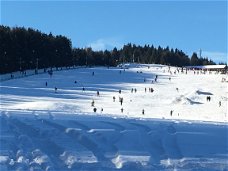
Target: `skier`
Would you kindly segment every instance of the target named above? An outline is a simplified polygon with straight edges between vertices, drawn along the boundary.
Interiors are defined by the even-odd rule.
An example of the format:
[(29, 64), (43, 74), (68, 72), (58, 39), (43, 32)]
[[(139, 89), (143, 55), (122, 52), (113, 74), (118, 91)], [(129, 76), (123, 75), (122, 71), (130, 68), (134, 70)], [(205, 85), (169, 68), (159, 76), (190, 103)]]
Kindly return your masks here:
[(96, 73), (92, 72), (92, 76), (94, 76), (94, 74)]
[(115, 102), (115, 96), (113, 96), (113, 102)]
[(92, 100), (91, 105), (93, 108), (94, 106), (94, 102), (95, 104), (94, 100)]
[(221, 101), (219, 101), (219, 107), (221, 107)]
[(123, 102), (123, 98), (120, 98), (120, 103), (122, 107)]
[(173, 110), (170, 111), (170, 116), (172, 116), (173, 112)]
[(143, 116), (145, 114), (145, 110), (143, 108), (142, 113)]
[(101, 114), (103, 112), (103, 108), (101, 108)]
[(134, 90), (134, 89), (132, 87), (131, 92), (132, 94)]
[(96, 112), (97, 110), (97, 108), (93, 108), (93, 111)]
[(97, 92), (97, 96), (99, 96), (100, 95), (98, 90)]
[(177, 87), (176, 89), (177, 93), (179, 90)]
[(47, 88), (47, 81), (45, 84)]
[(119, 90), (119, 94), (121, 94), (121, 90)]
[(137, 89), (135, 88), (134, 90), (136, 94), (137, 90)]
[(210, 103), (211, 97), (209, 96), (207, 96), (207, 101), (209, 101)]
[(121, 108), (121, 113), (123, 113), (123, 108)]
[(84, 86), (82, 89), (83, 93), (85, 90)]
[(147, 90), (147, 89), (146, 87), (145, 90), (145, 94)]
[(57, 93), (57, 87), (55, 87), (55, 93)]

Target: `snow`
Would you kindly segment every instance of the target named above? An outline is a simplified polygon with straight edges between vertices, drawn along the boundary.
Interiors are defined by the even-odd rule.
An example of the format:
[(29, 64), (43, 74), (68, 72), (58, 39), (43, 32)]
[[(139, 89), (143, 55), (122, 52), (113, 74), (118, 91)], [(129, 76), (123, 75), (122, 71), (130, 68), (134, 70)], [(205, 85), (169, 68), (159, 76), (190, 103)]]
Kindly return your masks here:
[(202, 69), (225, 69), (226, 67), (226, 65), (202, 65), (200, 66), (185, 66), (188, 68)]
[[(22, 78), (3, 81), (0, 86), (1, 97), (0, 116), (0, 170), (100, 170), (199, 170), (228, 170), (228, 138), (227, 115), (227, 82), (222, 80), (228, 76), (214, 73), (198, 74), (193, 71), (178, 73), (176, 67), (171, 67), (168, 73), (169, 67), (161, 65), (150, 65), (126, 64), (115, 68), (98, 67), (94, 68), (79, 68), (72, 70), (56, 71), (51, 78), (48, 74), (40, 74)], [(90, 103), (94, 100), (97, 111), (95, 114)], [(119, 97), (123, 98), (123, 106), (119, 101)], [(206, 96), (211, 96), (211, 101), (207, 101)], [(149, 92), (149, 88), (153, 88), (154, 92)], [(171, 117), (170, 110), (174, 111)], [(157, 74), (157, 82), (154, 81)], [(138, 90), (132, 92), (132, 88)], [(113, 103), (113, 95), (116, 99)], [(141, 114), (144, 108), (145, 114)], [(56, 93), (54, 87), (58, 88)], [(100, 95), (96, 96), (98, 90)], [(44, 82), (48, 83), (47, 88)], [(84, 86), (85, 91), (81, 90)], [(218, 105), (221, 100), (221, 106)]]

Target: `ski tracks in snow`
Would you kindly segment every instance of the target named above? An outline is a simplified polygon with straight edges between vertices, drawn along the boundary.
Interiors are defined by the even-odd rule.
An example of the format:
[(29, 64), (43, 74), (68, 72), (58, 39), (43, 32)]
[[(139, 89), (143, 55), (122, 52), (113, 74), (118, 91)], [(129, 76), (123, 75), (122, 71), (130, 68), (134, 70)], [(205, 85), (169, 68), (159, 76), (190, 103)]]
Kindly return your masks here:
[[(52, 115), (52, 117), (36, 115), (34, 111), (34, 116), (5, 115), (1, 115), (0, 160), (1, 170), (43, 170), (47, 171), (56, 170), (130, 170), (155, 170), (174, 169), (177, 163), (182, 163), (183, 167), (187, 166), (188, 162), (197, 161), (199, 159), (187, 159), (178, 141), (181, 137), (181, 133), (177, 139), (178, 132), (176, 128), (178, 126), (175, 122), (157, 121), (147, 121), (131, 119), (118, 119), (98, 117), (93, 116), (89, 119), (78, 116), (61, 119)], [(224, 169), (228, 165), (223, 165)]]

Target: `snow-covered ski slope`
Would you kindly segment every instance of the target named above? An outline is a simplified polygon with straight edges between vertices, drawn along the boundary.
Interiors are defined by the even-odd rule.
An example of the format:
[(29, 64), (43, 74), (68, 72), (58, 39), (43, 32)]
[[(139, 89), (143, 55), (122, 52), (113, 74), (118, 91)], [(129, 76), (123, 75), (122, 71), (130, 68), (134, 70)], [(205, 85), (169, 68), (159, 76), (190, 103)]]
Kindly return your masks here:
[[(195, 120), (223, 122), (227, 122), (227, 86), (227, 82), (221, 82), (222, 78), (226, 78), (226, 75), (211, 74), (207, 73), (206, 75), (201, 74), (197, 75), (197, 73), (194, 75), (193, 71), (189, 71), (187, 75), (180, 70), (174, 74), (175, 68), (171, 68), (172, 76), (168, 71), (168, 67), (157, 65), (153, 65), (149, 68), (145, 65), (138, 65), (126, 65), (130, 69), (109, 68), (85, 68), (73, 70), (68, 70), (55, 72), (51, 78), (48, 74), (43, 74), (1, 82), (1, 105), (0, 109), (3, 111), (11, 111), (42, 112), (64, 112), (70, 114), (76, 114), (81, 113), (94, 114), (91, 105), (92, 100), (94, 100), (94, 105), (97, 109), (96, 114), (107, 115), (118, 115), (126, 117), (157, 118)], [(121, 107), (119, 97), (123, 97), (123, 103)], [(211, 102), (207, 101), (206, 96), (211, 96)], [(149, 92), (149, 88), (153, 88), (153, 93)], [(171, 110), (173, 110), (172, 116), (169, 115)], [(55, 93), (54, 87), (57, 87), (57, 92)], [(154, 81), (157, 74), (157, 82)], [(113, 102), (113, 96), (115, 96), (115, 102)], [(221, 105), (219, 108), (219, 101), (221, 101)], [(144, 108), (144, 115), (141, 114)], [(47, 87), (44, 85), (47, 81)], [(99, 96), (96, 95), (99, 90)], [(120, 111), (123, 107), (123, 113)], [(134, 91), (130, 92), (133, 87)], [(103, 107), (103, 112), (100, 111)], [(92, 74), (94, 71), (94, 77)], [(121, 95), (119, 92), (121, 89)]]
[[(130, 65), (125, 65), (125, 69), (117, 68), (84, 68), (72, 70), (56, 71), (51, 78), (48, 74), (43, 74), (1, 82), (0, 150), (0, 170), (62, 170), (85, 170), (98, 171), (120, 170), (125, 171), (148, 170), (228, 170), (228, 138), (227, 115), (227, 82), (221, 80), (227, 76), (213, 73), (199, 74), (190, 71), (182, 73), (174, 67), (170, 67), (171, 75), (167, 66), (155, 65)], [(123, 105), (119, 101), (119, 97), (123, 99)], [(149, 92), (149, 88), (153, 88), (154, 92)], [(207, 96), (211, 97), (211, 101), (207, 101)], [(90, 105), (94, 99), (94, 108)], [(92, 109), (97, 108), (96, 114)], [(99, 90), (99, 96), (96, 95)], [(157, 74), (157, 82), (155, 80)]]

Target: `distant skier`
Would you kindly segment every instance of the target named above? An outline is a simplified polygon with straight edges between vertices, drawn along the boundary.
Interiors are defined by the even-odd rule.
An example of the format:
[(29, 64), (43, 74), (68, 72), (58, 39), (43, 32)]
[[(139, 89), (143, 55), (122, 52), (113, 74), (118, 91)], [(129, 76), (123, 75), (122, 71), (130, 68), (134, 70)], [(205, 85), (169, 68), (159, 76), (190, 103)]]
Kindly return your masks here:
[(123, 98), (120, 97), (119, 102), (120, 100), (121, 107), (123, 103)]
[(221, 101), (219, 101), (219, 107), (221, 107)]
[(180, 89), (176, 88), (176, 91), (179, 92), (179, 90)]
[(85, 90), (84, 86), (82, 89), (83, 93)]
[(45, 84), (47, 88), (48, 83), (46, 82)]
[(143, 108), (142, 113), (143, 116), (145, 114), (145, 110)]
[(97, 96), (101, 95), (100, 94), (98, 90), (97, 92)]
[(96, 75), (94, 74), (96, 73), (92, 72), (92, 76)]
[(136, 94), (137, 90), (137, 89), (135, 88), (134, 90)]
[(132, 94), (134, 90), (134, 89), (132, 87), (131, 92)]
[(146, 87), (145, 90), (145, 94), (147, 90), (147, 89)]
[(173, 110), (170, 111), (170, 116), (174, 115), (173, 114)]
[(94, 99), (93, 101), (92, 99), (91, 106), (94, 107), (95, 101), (94, 103)]
[(93, 108), (93, 110), (96, 114), (97, 109), (98, 108)]
[(115, 102), (115, 98), (116, 99), (114, 95), (113, 97), (113, 102)]
[(77, 82), (78, 81), (73, 82), (76, 84)]
[(103, 108), (101, 108), (101, 114), (103, 112)]
[(121, 113), (123, 113), (123, 108), (121, 108)]
[(119, 90), (119, 94), (121, 94), (121, 90)]
[(209, 96), (207, 96), (207, 101), (209, 101), (210, 103), (211, 97)]
[(57, 87), (55, 87), (55, 93), (57, 93)]

